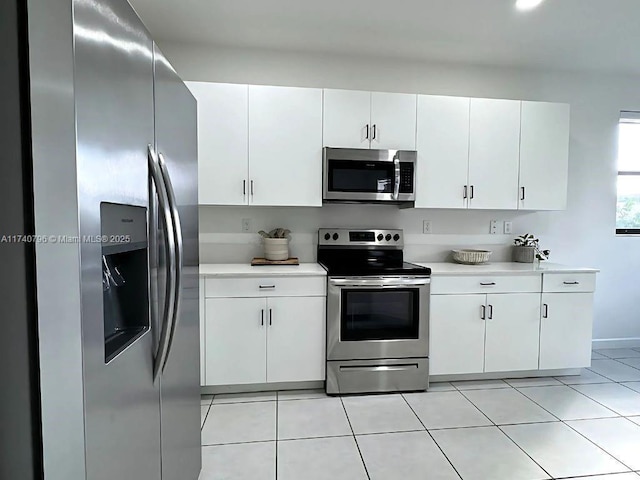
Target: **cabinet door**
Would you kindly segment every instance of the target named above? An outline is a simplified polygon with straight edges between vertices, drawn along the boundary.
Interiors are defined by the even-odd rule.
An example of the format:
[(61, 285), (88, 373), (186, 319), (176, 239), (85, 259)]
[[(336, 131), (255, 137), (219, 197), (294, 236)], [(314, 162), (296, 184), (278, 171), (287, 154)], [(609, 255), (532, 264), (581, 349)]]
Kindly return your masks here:
[(325, 89), (323, 103), (324, 107), (323, 114), (323, 145), (328, 147), (345, 148), (369, 148), (370, 138), (371, 96), (370, 92), (346, 90)]
[(470, 195), (469, 208), (480, 209), (518, 209), (518, 179), (520, 132), (520, 118), (521, 102), (512, 100), (480, 99), (471, 99), (470, 114), (469, 163), (469, 182), (474, 194)]
[(266, 382), (266, 298), (217, 298), (206, 300), (206, 385), (224, 385), (262, 383)]
[(322, 206), (322, 90), (316, 89), (260, 86), (249, 86), (249, 148), (250, 188), (250, 204), (272, 206)]
[(485, 303), (486, 295), (478, 294), (474, 295), (432, 295), (430, 303), (430, 374), (460, 374), (483, 373), (484, 361), (485, 321), (481, 317), (482, 307)]
[(589, 367), (591, 362), (593, 308), (593, 293), (543, 293), (542, 298), (542, 315), (540, 335), (540, 369), (556, 369)]
[(538, 370), (538, 365), (540, 318), (540, 293), (526, 293), (524, 294), (487, 294), (487, 312), (485, 354), (485, 372), (493, 372), (527, 370)]
[(326, 297), (273, 297), (268, 299), (267, 364), (267, 382), (321, 381), (325, 380), (325, 356), (326, 346), (325, 311)]
[(417, 127), (417, 149), (418, 155), (416, 185), (417, 189), (415, 207), (420, 208), (466, 208), (465, 187), (468, 183), (469, 141), (469, 118), (470, 98), (418, 95)]
[(407, 94), (372, 92), (371, 97), (371, 149), (389, 149), (416, 150), (416, 120), (417, 94)]
[(522, 105), (520, 159), (520, 175), (519, 208), (534, 210), (561, 210), (566, 208), (567, 194), (569, 142), (569, 122), (570, 112), (569, 105), (564, 104), (524, 101)]
[(197, 82), (188, 82), (187, 85), (198, 102), (198, 147), (199, 203), (214, 205), (243, 205), (248, 204), (248, 86), (244, 85)]

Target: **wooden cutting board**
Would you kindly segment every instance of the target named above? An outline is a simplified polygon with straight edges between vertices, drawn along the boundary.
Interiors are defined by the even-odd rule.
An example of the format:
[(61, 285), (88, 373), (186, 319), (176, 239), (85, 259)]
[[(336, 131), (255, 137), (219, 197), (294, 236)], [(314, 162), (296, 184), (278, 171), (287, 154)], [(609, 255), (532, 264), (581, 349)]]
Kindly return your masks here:
[(299, 261), (298, 257), (292, 257), (288, 259), (275, 261), (259, 257), (252, 258), (251, 265), (254, 266), (279, 265), (299, 265)]

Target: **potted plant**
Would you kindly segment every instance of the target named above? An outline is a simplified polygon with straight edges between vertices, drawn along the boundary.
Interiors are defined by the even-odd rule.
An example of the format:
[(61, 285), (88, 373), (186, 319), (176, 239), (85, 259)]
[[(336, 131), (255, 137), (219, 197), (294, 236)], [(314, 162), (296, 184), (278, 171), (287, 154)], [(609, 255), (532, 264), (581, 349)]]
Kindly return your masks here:
[(281, 228), (276, 228), (267, 233), (267, 232), (261, 230), (259, 233), (263, 238), (265, 257), (268, 260), (278, 261), (279, 260), (287, 260), (289, 257), (289, 250), (290, 230)]
[(532, 234), (525, 234), (514, 239), (513, 258), (514, 262), (527, 263), (532, 263), (536, 260), (548, 260), (550, 254), (550, 250), (541, 250), (539, 246), (539, 239), (535, 238)]

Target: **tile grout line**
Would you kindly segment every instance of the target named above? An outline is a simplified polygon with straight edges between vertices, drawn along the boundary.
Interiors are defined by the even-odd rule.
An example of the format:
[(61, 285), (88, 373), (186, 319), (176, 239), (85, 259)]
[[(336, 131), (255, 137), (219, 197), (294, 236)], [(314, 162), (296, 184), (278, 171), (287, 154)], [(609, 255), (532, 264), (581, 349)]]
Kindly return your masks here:
[[(616, 414), (616, 415), (620, 417), (625, 417), (621, 413), (607, 406), (595, 399), (582, 392), (575, 388), (571, 385), (567, 385), (567, 386), (581, 395), (594, 402), (606, 409)], [(612, 382), (615, 384), (620, 386), (620, 382)], [(604, 385), (602, 384), (597, 384), (600, 385)], [(587, 419), (582, 419), (585, 420), (589, 420)]]
[(279, 424), (279, 393), (280, 392), (276, 391), (276, 406), (275, 404), (276, 409), (275, 422), (275, 469), (274, 467), (275, 473), (275, 480), (279, 479), (278, 478), (278, 458), (279, 436), (279, 432), (278, 428)]
[(418, 420), (422, 425), (429, 436), (440, 451), (447, 461), (451, 466), (460, 479), (462, 479), (462, 477), (447, 455), (445, 453), (441, 447), (427, 428), (409, 403), (403, 393), (401, 396)]
[[(521, 447), (506, 434), (503, 429), (490, 418), (461, 391), (460, 393), (464, 396), (465, 399), (470, 403), (488, 419), (494, 427), (498, 429), (507, 439), (521, 451), (536, 465), (547, 475), (552, 479), (554, 478), (545, 468), (533, 459), (533, 457)], [(510, 387), (512, 388), (517, 391), (514, 387)], [(550, 423), (557, 423), (555, 422), (547, 422)], [(555, 419), (556, 417), (552, 415)]]
[(357, 448), (359, 454), (368, 480), (371, 480), (371, 476), (369, 474), (367, 466), (363, 456), (359, 445), (357, 439), (355, 432), (353, 429), (350, 419), (343, 401), (342, 395), (339, 399), (351, 430), (353, 438)]

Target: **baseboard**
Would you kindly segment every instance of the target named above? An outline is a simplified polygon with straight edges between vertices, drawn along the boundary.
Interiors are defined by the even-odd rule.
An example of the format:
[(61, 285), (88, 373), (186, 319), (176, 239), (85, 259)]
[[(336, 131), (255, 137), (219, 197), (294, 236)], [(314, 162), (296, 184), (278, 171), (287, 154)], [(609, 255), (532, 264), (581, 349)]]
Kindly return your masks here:
[(502, 372), (497, 372), (470, 374), (438, 375), (430, 375), (430, 383), (457, 381), (486, 380), (529, 378), (535, 377), (539, 378), (559, 376), (580, 375), (582, 369), (558, 369), (556, 370), (540, 370), (524, 371)]
[(325, 389), (325, 381), (307, 381), (305, 382), (285, 382), (275, 383), (253, 384), (228, 385), (214, 386), (201, 386), (201, 394), (221, 394), (244, 393), (262, 392), (271, 391), (297, 390), (318, 389)]
[(592, 349), (619, 348), (640, 348), (640, 337), (636, 338), (623, 338), (601, 339), (592, 339)]

